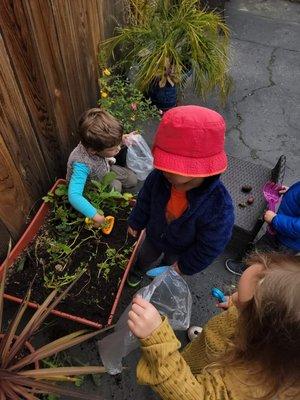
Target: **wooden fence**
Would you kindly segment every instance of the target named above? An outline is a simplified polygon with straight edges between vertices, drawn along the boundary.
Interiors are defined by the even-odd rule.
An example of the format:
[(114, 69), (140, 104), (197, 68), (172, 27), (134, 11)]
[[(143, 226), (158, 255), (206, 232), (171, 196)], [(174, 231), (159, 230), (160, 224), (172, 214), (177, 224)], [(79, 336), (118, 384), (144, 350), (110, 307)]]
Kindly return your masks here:
[(10, 235), (16, 241), (24, 229), (26, 218), (32, 207), (47, 191), (56, 178), (64, 176), (67, 158), (74, 144), (74, 134), (78, 118), (84, 110), (95, 105), (97, 98), (97, 50), (99, 41), (112, 31), (115, 23), (112, 15), (120, 18), (122, 11), (122, 0), (0, 0), (0, 88), (0, 251), (2, 257)]

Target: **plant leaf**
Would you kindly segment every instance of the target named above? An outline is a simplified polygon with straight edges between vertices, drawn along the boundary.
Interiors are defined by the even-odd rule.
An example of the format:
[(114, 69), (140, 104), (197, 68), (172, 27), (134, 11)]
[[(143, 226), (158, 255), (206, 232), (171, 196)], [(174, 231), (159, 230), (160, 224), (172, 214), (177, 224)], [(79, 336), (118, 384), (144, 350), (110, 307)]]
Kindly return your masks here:
[(38, 400), (38, 397), (35, 396), (28, 391), (23, 387), (19, 385), (14, 385), (14, 387), (13, 387), (15, 392), (20, 395), (26, 400)]
[(60, 376), (69, 376), (86, 375), (104, 373), (106, 372), (105, 368), (101, 366), (87, 366), (83, 367), (68, 367), (50, 368), (27, 370), (17, 373), (19, 375), (36, 379), (48, 379), (49, 377)]
[(12, 320), (9, 327), (8, 331), (3, 338), (1, 344), (0, 348), (0, 352), (2, 360), (2, 364), (6, 363), (8, 353), (15, 334), (21, 320), (27, 308), (31, 292), (31, 288), (30, 287), (21, 305), (18, 310), (17, 314)]
[(60, 196), (58, 197), (63, 196), (68, 194), (68, 190), (67, 185), (63, 184), (62, 184), (58, 185), (58, 186), (55, 191), (55, 195)]
[(69, 341), (87, 332), (87, 330), (79, 330), (56, 340), (44, 346), (37, 350), (33, 353), (31, 353), (20, 360), (15, 364), (11, 367), (8, 369), (11, 371), (15, 371), (15, 370), (20, 368), (33, 362), (34, 357), (33, 354), (37, 354), (39, 352), (43, 349), (43, 351), (48, 351), (48, 350), (58, 346), (67, 341)]
[(22, 331), (17, 338), (12, 347), (8, 355), (7, 360), (3, 363), (2, 367), (6, 368), (11, 361), (13, 360), (16, 355), (21, 349), (26, 341), (33, 333), (42, 322), (44, 319), (42, 318), (44, 313), (50, 308), (47, 308), (56, 296), (57, 291), (55, 290), (49, 294), (49, 295), (40, 307), (36, 311), (30, 320)]
[(52, 356), (54, 354), (58, 353), (71, 347), (79, 344), (95, 336), (113, 328), (115, 326), (113, 325), (94, 332), (79, 335), (78, 332), (86, 332), (84, 331), (79, 331), (72, 334), (66, 335), (66, 336), (44, 346), (32, 353), (25, 357), (14, 365), (9, 368), (10, 371), (14, 371), (26, 365), (30, 364), (35, 361), (40, 360), (44, 358)]
[[(24, 377), (18, 374), (9, 372), (8, 371), (0, 370), (1, 387), (5, 394), (7, 389), (7, 382), (9, 381), (11, 385), (19, 385), (24, 387), (31, 388), (33, 392), (45, 393), (62, 395), (69, 396), (73, 398), (85, 400), (100, 400), (104, 399), (101, 396), (85, 393), (77, 389), (76, 390), (66, 389), (62, 387), (46, 382), (37, 381), (33, 379)], [(20, 400), (18, 397), (12, 399)]]
[(109, 172), (105, 175), (101, 181), (101, 183), (105, 186), (109, 186), (117, 177), (116, 173), (112, 171)]

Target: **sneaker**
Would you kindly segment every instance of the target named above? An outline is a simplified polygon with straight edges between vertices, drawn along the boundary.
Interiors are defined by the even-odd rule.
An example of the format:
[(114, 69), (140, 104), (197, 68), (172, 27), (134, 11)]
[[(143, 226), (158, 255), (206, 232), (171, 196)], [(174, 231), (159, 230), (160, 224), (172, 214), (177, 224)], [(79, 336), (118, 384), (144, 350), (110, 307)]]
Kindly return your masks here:
[(225, 262), (225, 266), (228, 271), (235, 275), (241, 276), (246, 269), (246, 265), (244, 263), (230, 259), (227, 259)]
[(127, 279), (127, 283), (129, 287), (135, 288), (139, 286), (143, 278), (143, 274), (142, 273), (135, 270), (131, 270), (128, 275)]
[(192, 341), (197, 338), (200, 334), (202, 332), (203, 328), (198, 326), (193, 326), (189, 328), (187, 332), (189, 340)]

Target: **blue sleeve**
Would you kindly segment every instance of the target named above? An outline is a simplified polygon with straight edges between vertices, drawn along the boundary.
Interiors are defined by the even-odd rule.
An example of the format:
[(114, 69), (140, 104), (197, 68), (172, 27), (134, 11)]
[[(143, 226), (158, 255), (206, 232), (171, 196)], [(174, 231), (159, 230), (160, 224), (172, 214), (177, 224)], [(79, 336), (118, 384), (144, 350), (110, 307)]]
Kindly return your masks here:
[(291, 238), (299, 238), (300, 236), (300, 218), (298, 217), (293, 217), (281, 214), (277, 214), (273, 219), (272, 221), (272, 225), (278, 233), (285, 235)]
[(188, 275), (192, 275), (199, 272), (209, 266), (215, 259), (215, 258), (221, 254), (231, 238), (234, 221), (234, 212), (232, 204), (226, 204), (221, 210), (210, 219), (208, 223), (199, 227), (196, 242), (185, 252), (181, 255), (178, 261), (179, 268), (182, 273)]
[(88, 177), (90, 172), (90, 170), (84, 163), (74, 162), (72, 166), (72, 172), (68, 187), (68, 198), (71, 205), (78, 211), (86, 217), (93, 218), (97, 212), (96, 208), (91, 205), (91, 204), (83, 195), (84, 188)]
[(153, 186), (152, 179), (153, 173), (150, 173), (146, 179), (143, 186), (138, 195), (137, 202), (130, 215), (128, 219), (128, 223), (130, 227), (137, 230), (141, 230), (145, 228), (148, 222), (150, 216), (151, 208), (151, 187)]

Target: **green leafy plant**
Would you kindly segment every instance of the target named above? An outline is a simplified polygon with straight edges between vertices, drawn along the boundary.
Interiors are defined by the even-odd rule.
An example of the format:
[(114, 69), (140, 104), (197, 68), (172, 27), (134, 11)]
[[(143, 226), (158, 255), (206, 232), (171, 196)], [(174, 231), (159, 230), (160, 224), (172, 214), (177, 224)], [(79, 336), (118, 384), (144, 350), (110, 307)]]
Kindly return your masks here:
[(139, 25), (144, 23), (147, 21), (149, 14), (152, 14), (155, 7), (157, 3), (157, 0), (128, 0), (123, 2), (124, 6), (124, 14), (125, 22), (129, 25)]
[(159, 118), (159, 111), (155, 106), (151, 105), (151, 100), (145, 99), (143, 93), (127, 80), (127, 82), (119, 76), (112, 75), (107, 73), (108, 69), (100, 66), (101, 72), (101, 76), (98, 81), (100, 89), (100, 98), (98, 103), (101, 108), (106, 110), (115, 117), (122, 123), (125, 133), (129, 133), (133, 131), (141, 132), (142, 128), (142, 123), (150, 119)]
[(151, 2), (151, 7), (146, 8), (142, 1), (130, 1), (130, 6), (131, 13), (137, 16), (135, 22), (124, 27), (117, 27), (115, 36), (102, 42), (100, 50), (105, 53), (107, 61), (114, 54), (114, 50), (118, 47), (122, 53), (117, 65), (127, 71), (133, 66), (135, 73), (135, 86), (142, 91), (148, 91), (151, 85), (158, 83), (161, 88), (168, 84), (173, 85), (177, 84), (184, 88), (189, 73), (192, 73), (193, 84), (197, 93), (204, 97), (212, 90), (217, 89), (222, 100), (226, 100), (230, 87), (230, 79), (228, 75), (228, 47), (229, 29), (218, 14), (211, 12), (207, 12), (199, 7), (198, 0), (158, 0)]
[(104, 214), (103, 208), (109, 209), (108, 210), (113, 213), (119, 208), (123, 208), (127, 206), (132, 199), (133, 195), (129, 193), (121, 193), (111, 187), (111, 184), (114, 179), (116, 179), (116, 174), (111, 171), (105, 175), (102, 181), (91, 180), (92, 187), (90, 184), (87, 188), (86, 192), (86, 196), (97, 209), (99, 214)]
[[(34, 252), (36, 265), (41, 265), (43, 269), (44, 288), (61, 290), (71, 283), (77, 280), (80, 275), (87, 274), (90, 280), (88, 265), (89, 258), (81, 262), (77, 268), (71, 272), (69, 268), (72, 258), (76, 252), (85, 246), (90, 240), (95, 240), (98, 245), (102, 244), (108, 247), (106, 253), (106, 260), (99, 264), (99, 273), (108, 281), (111, 269), (117, 265), (121, 268), (125, 267), (128, 260), (128, 250), (126, 246), (126, 240), (122, 248), (117, 251), (109, 248), (107, 243), (103, 241), (103, 235), (101, 230), (85, 223), (85, 218), (78, 213), (70, 206), (67, 195), (68, 191), (66, 184), (62, 184), (57, 187), (54, 194), (50, 193), (43, 199), (50, 204), (51, 208), (50, 218), (48, 220), (50, 227), (42, 231), (37, 238), (34, 245)], [(111, 187), (111, 183), (116, 177), (115, 172), (110, 172), (103, 177), (102, 181), (93, 181), (86, 185), (85, 195), (97, 209), (99, 214), (115, 214), (119, 209), (126, 208), (133, 199), (133, 195), (129, 193), (122, 194)], [(40, 255), (44, 252), (48, 253), (50, 258), (46, 263)], [(20, 260), (16, 265), (16, 269), (23, 268), (24, 260)], [(95, 258), (97, 251), (97, 247), (90, 256)], [(114, 250), (117, 253), (113, 255)]]
[(58, 353), (92, 338), (106, 330), (107, 328), (93, 332), (89, 332), (86, 330), (80, 330), (62, 337), (35, 350), (32, 348), (28, 355), (28, 341), (37, 331), (50, 313), (68, 293), (76, 282), (75, 280), (66, 290), (59, 294), (57, 290), (52, 291), (42, 304), (35, 312), (23, 328), (19, 328), (29, 302), (31, 289), (29, 289), (15, 316), (10, 322), (7, 330), (3, 330), (3, 317), (4, 291), (7, 272), (9, 251), (2, 272), (2, 278), (0, 286), (0, 330), (1, 334), (0, 343), (0, 393), (1, 399), (8, 399), (17, 400), (21, 398), (31, 400), (38, 400), (37, 394), (60, 395), (70, 396), (74, 398), (92, 400), (96, 400), (102, 397), (90, 394), (84, 394), (78, 390), (68, 389), (49, 382), (47, 381), (73, 381), (75, 376), (82, 376), (87, 374), (104, 373), (104, 367), (97, 366), (75, 367), (70, 366), (65, 367), (29, 369), (37, 362), (46, 359)]
[(98, 278), (100, 274), (104, 277), (105, 281), (109, 279), (109, 275), (111, 271), (114, 267), (118, 267), (122, 269), (126, 267), (128, 260), (129, 254), (131, 253), (132, 249), (131, 247), (127, 248), (123, 248), (125, 247), (125, 245), (118, 251), (113, 248), (108, 248), (106, 251), (106, 259), (102, 262), (97, 264), (97, 268), (99, 268)]

